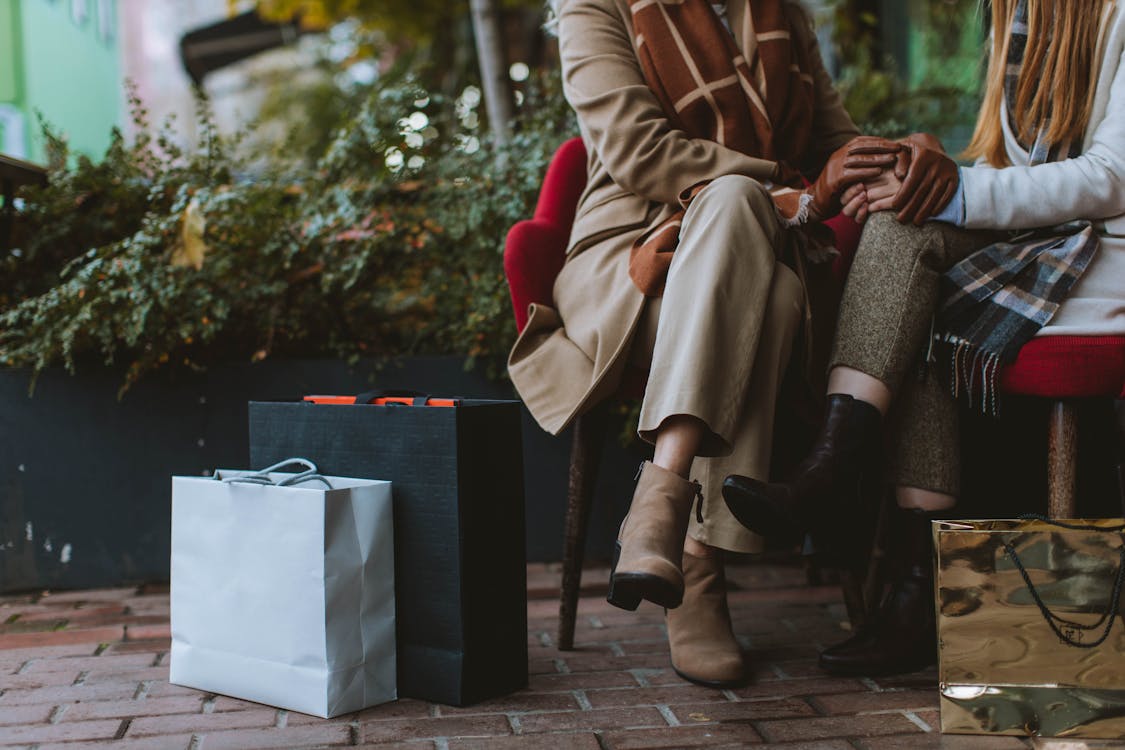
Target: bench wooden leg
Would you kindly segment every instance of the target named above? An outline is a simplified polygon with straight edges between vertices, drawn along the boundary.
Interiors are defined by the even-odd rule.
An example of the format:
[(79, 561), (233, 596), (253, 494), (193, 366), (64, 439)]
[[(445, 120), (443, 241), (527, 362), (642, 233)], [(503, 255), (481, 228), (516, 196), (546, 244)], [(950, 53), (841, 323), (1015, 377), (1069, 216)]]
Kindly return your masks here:
[(559, 650), (573, 650), (575, 625), (590, 512), (601, 458), (601, 451), (607, 426), (608, 410), (602, 405), (575, 420), (573, 428), (563, 558), (563, 571), (560, 598), (557, 643)]
[(1052, 404), (1050, 412), (1048, 430), (1048, 516), (1053, 519), (1076, 518), (1076, 481), (1078, 442), (1078, 426), (1077, 407), (1073, 402), (1057, 401)]

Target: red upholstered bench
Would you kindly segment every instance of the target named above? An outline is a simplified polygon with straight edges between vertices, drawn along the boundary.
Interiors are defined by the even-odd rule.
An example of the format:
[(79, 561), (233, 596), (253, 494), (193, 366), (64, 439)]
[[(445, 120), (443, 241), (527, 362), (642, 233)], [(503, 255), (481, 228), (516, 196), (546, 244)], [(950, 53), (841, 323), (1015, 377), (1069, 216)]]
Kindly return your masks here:
[(504, 254), (504, 267), (510, 290), (517, 327), (521, 332), (527, 322), (529, 305), (534, 303), (551, 304), (554, 282), (564, 263), (570, 230), (574, 220), (580, 196), (586, 185), (586, 150), (580, 138), (573, 138), (562, 145), (553, 156), (542, 185), (533, 218), (514, 224), (507, 236)]
[[(543, 183), (533, 218), (518, 223), (510, 229), (505, 245), (504, 265), (509, 285), (517, 327), (522, 330), (528, 319), (528, 306), (533, 303), (552, 304), (554, 281), (565, 262), (565, 254), (579, 198), (586, 184), (586, 151), (581, 139), (575, 138), (564, 143), (553, 156)], [(602, 444), (606, 430), (606, 409), (595, 409), (576, 419), (573, 429), (564, 546), (558, 641), (559, 650), (572, 650), (578, 596), (589, 515)], [(841, 256), (834, 272), (845, 274), (858, 241), (859, 229), (851, 220), (841, 216), (827, 223), (836, 233)], [(625, 397), (642, 396), (647, 373), (630, 369), (626, 374), (617, 395)]]
[(1048, 515), (1053, 518), (1076, 518), (1077, 409), (1075, 400), (1091, 398), (1125, 398), (1125, 336), (1051, 336), (1035, 338), (1021, 349), (1015, 362), (1000, 373), (1000, 388), (1003, 393), (1047, 398), (1053, 401), (1048, 428)]

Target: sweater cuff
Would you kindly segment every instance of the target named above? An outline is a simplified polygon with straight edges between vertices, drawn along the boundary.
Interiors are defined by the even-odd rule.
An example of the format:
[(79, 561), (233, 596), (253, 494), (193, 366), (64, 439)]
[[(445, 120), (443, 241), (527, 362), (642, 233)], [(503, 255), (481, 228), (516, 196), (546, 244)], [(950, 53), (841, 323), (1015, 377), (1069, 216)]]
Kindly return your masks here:
[(930, 221), (939, 221), (960, 227), (965, 226), (965, 203), (963, 175), (963, 171), (958, 167), (959, 174), (957, 191), (942, 209), (932, 217)]

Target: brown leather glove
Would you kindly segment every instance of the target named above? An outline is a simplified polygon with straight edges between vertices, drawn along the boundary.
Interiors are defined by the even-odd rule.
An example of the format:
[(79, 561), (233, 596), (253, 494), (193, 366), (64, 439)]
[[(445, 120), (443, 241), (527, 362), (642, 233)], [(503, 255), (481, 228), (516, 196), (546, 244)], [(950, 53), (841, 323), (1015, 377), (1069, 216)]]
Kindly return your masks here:
[(940, 152), (945, 153), (944, 146), (936, 136), (922, 132), (917, 132), (904, 137), (898, 141), (906, 146), (899, 155), (899, 160), (896, 165), (895, 174), (900, 181), (905, 179), (909, 171), (909, 167), (911, 162), (909, 145), (913, 144)]
[(959, 171), (956, 163), (942, 151), (926, 147), (915, 141), (904, 145), (909, 149), (909, 168), (902, 185), (892, 204), (899, 222), (921, 226), (929, 219), (943, 209), (956, 192), (959, 184)]
[(817, 219), (824, 219), (834, 215), (840, 211), (840, 195), (853, 184), (876, 177), (884, 170), (895, 165), (903, 144), (872, 136), (859, 136), (835, 151), (829, 158), (815, 183), (804, 191), (813, 197), (810, 208)]

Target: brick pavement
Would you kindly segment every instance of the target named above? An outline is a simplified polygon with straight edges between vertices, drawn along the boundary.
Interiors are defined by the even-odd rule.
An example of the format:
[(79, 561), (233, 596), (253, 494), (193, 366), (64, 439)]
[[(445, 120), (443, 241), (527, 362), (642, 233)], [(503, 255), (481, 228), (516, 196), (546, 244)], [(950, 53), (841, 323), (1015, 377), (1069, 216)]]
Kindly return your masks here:
[[(792, 750), (892, 750), (899, 749), (1004, 750), (1032, 747), (1030, 742), (1009, 738), (943, 737), (935, 731), (938, 719), (934, 672), (889, 680), (829, 679), (814, 666), (817, 649), (842, 637), (843, 607), (835, 587), (807, 587), (800, 568), (779, 564), (747, 564), (734, 568), (731, 603), (737, 630), (753, 664), (754, 680), (746, 688), (718, 691), (684, 683), (670, 669), (661, 611), (646, 604), (635, 614), (613, 609), (603, 600), (605, 570), (588, 572), (574, 652), (559, 652), (553, 645), (558, 570), (541, 566), (529, 567), (529, 686), (523, 692), (467, 708), (451, 708), (408, 699), (328, 721), (168, 684), (169, 637), (167, 591), (157, 587), (0, 597), (0, 746), (32, 749), (211, 750), (245, 748), (358, 746), (420, 750), (639, 750), (643, 748), (788, 748)], [(1058, 750), (1080, 750), (1087, 745), (1073, 743)]]

